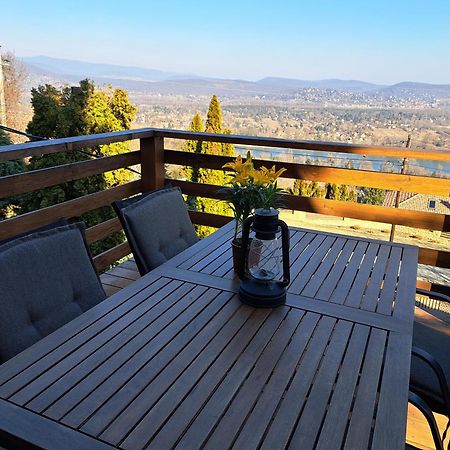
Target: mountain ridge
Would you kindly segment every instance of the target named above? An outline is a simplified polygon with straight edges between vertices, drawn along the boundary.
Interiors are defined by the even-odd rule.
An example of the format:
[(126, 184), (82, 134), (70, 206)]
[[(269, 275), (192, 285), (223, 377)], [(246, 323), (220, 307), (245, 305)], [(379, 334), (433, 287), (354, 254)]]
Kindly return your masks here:
[(205, 77), (194, 74), (186, 74), (133, 66), (124, 66), (111, 64), (95, 63), (45, 56), (21, 57), (21, 59), (29, 68), (32, 78), (31, 82), (39, 84), (47, 82), (74, 83), (84, 78), (89, 78), (98, 84), (109, 84), (122, 87), (129, 90), (165, 94), (196, 95), (208, 95), (212, 94), (236, 96), (249, 95), (259, 96), (272, 95), (280, 96), (287, 95), (294, 95), (296, 91), (313, 88), (323, 90), (346, 91), (358, 94), (390, 96), (414, 94), (450, 98), (450, 85), (439, 85), (420, 82), (405, 81), (391, 85), (384, 85), (358, 80), (346, 80), (333, 78), (320, 80), (305, 80), (293, 78), (277, 77), (268, 76), (256, 81), (233, 79)]

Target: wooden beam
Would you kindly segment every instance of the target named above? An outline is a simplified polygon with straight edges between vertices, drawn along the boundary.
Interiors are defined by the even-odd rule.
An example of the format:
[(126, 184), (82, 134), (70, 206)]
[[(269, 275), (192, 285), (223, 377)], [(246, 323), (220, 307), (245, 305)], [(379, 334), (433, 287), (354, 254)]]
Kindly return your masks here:
[(450, 268), (450, 252), (437, 250), (426, 248), (419, 247), (419, 263), (422, 264), (428, 265), (445, 268)]
[(54, 205), (14, 217), (0, 222), (0, 240), (2, 240), (50, 223), (62, 217), (66, 218), (77, 217), (84, 213), (110, 204), (111, 202), (125, 198), (141, 192), (141, 182), (139, 180), (131, 182), (109, 189), (101, 191), (78, 198)]
[(418, 279), (416, 285), (416, 287), (422, 289), (439, 293), (441, 293), (445, 295), (450, 296), (450, 286), (443, 285), (432, 283), (428, 281)]
[(161, 137), (151, 137), (149, 138), (141, 139), (140, 143), (141, 151), (141, 172), (142, 188), (143, 192), (154, 190), (164, 186), (165, 169), (164, 166), (164, 139)]
[(72, 137), (57, 139), (51, 139), (35, 142), (30, 142), (22, 144), (14, 144), (0, 147), (0, 161), (10, 160), (60, 152), (72, 151), (89, 147), (131, 140), (153, 136), (153, 131), (149, 128), (143, 128), (145, 129), (120, 131), (114, 132)]
[(450, 161), (450, 150), (417, 150), (394, 147), (382, 147), (368, 146), (335, 142), (328, 142), (301, 140), (294, 140), (278, 138), (235, 135), (191, 132), (192, 131), (159, 129), (153, 128), (154, 135), (173, 139), (194, 140), (229, 143), (241, 145), (308, 150), (332, 153), (339, 153), (381, 156), (395, 158), (405, 158), (427, 160)]
[(173, 186), (179, 186), (184, 194), (221, 200), (226, 200), (226, 195), (218, 191), (224, 186), (218, 186), (207, 184), (178, 180), (166, 178), (165, 180), (165, 184), (170, 184)]
[[(253, 163), (256, 168), (263, 166), (270, 168), (275, 165), (276, 169), (284, 168), (287, 170), (280, 176), (284, 178), (301, 179), (309, 181), (318, 181), (368, 187), (375, 187), (381, 189), (446, 196), (450, 196), (450, 179), (440, 178), (433, 178), (424, 176), (408, 175), (351, 169), (318, 166), (284, 162), (276, 162), (268, 160), (254, 159)], [(194, 166), (211, 169), (223, 170), (222, 168), (225, 163), (233, 161), (234, 157), (190, 153), (181, 151), (167, 150), (165, 154), (165, 163), (172, 164)]]
[(1, 197), (6, 197), (21, 194), (71, 181), (80, 179), (118, 169), (135, 165), (140, 163), (140, 151), (136, 151), (128, 153), (79, 162), (32, 171), (0, 178), (0, 193)]
[[(291, 195), (286, 195), (281, 196), (281, 202), (283, 208), (340, 217), (345, 217), (369, 221), (392, 224), (407, 226), (417, 228), (442, 231), (450, 231), (450, 216), (448, 215), (391, 208), (380, 206), (341, 201)], [(222, 186), (218, 186), (168, 179), (165, 181), (181, 188), (184, 194), (217, 199), (220, 200), (226, 200), (226, 196), (218, 191)]]
[(284, 208), (297, 210), (320, 214), (358, 219), (368, 221), (400, 225), (416, 228), (432, 230), (445, 231), (450, 229), (450, 216), (446, 215), (425, 212), (405, 210), (373, 205), (317, 198), (303, 197), (291, 195), (284, 195), (281, 200)]
[(93, 258), (95, 266), (98, 271), (102, 271), (103, 270), (112, 264), (131, 253), (131, 250), (127, 241), (126, 241), (112, 248), (105, 251), (98, 255)]
[(116, 217), (86, 229), (86, 239), (89, 244), (103, 239), (115, 232), (121, 231), (122, 227), (119, 219)]
[(216, 228), (220, 228), (228, 223), (233, 220), (233, 217), (214, 214), (195, 211), (189, 211), (189, 213), (191, 220), (194, 224), (209, 226)]

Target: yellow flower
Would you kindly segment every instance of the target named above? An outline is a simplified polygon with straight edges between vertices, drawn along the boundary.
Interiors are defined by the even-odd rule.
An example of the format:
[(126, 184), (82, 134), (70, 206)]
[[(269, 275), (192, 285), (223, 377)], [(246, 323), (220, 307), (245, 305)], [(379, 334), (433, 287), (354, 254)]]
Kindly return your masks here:
[(288, 169), (282, 168), (277, 171), (275, 171), (276, 169), (275, 164), (268, 172), (268, 176), (270, 177), (270, 181), (272, 182), (278, 179), (282, 173), (283, 173)]
[(245, 162), (242, 161), (242, 158), (239, 154), (234, 162), (229, 162), (222, 166), (224, 168), (230, 169), (235, 172), (235, 175), (230, 182), (234, 183), (238, 183), (244, 185), (251, 181), (252, 173), (254, 170), (253, 164), (250, 152), (248, 152), (247, 157)]
[(242, 185), (248, 184), (249, 178), (247, 174), (240, 173), (236, 173), (236, 174), (232, 181), (234, 183), (238, 183)]
[(240, 172), (240, 170), (242, 170), (243, 163), (242, 162), (242, 158), (239, 154), (234, 162), (230, 162), (223, 165), (222, 168), (228, 168), (236, 172)]
[(271, 181), (270, 177), (268, 176), (268, 172), (266, 168), (262, 166), (259, 170), (255, 170), (252, 174), (253, 182), (258, 185), (262, 185), (261, 186), (269, 184)]
[(237, 156), (234, 162), (229, 162), (222, 166), (223, 168), (232, 170), (235, 174), (230, 183), (237, 183), (243, 186), (252, 182), (260, 186), (267, 186), (275, 181), (286, 169), (283, 168), (277, 171), (274, 164), (270, 170), (263, 166), (259, 169), (255, 169), (253, 163), (250, 151), (248, 151), (245, 162), (243, 162), (241, 155)]

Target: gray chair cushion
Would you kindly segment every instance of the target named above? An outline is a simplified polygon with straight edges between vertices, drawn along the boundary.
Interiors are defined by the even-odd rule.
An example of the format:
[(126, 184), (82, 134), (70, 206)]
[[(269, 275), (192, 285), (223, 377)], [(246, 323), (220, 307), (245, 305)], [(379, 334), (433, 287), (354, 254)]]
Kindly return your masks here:
[[(415, 321), (414, 325), (413, 340), (413, 345), (418, 347), (430, 353), (439, 363), (443, 369), (448, 383), (450, 383), (450, 331), (446, 333), (439, 330), (430, 325)], [(412, 357), (410, 383), (412, 390), (417, 392), (423, 398), (433, 411), (445, 413), (445, 406), (443, 402), (442, 395), (437, 378), (433, 371), (427, 364), (415, 357)]]
[(176, 187), (159, 190), (151, 193), (147, 193), (140, 200), (133, 203), (121, 210), (122, 223), (133, 250), (141, 275), (146, 273), (165, 262), (198, 241), (198, 237), (192, 224), (180, 189)]
[(7, 243), (0, 246), (0, 332), (0, 361), (5, 361), (68, 322), (106, 298), (106, 296), (94, 267), (84, 239), (84, 224), (73, 224), (42, 232), (34, 233)]

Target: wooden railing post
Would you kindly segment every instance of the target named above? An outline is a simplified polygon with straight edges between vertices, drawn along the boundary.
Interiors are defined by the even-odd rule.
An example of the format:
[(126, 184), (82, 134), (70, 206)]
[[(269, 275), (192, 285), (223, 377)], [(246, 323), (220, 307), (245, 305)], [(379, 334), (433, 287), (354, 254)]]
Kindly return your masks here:
[(157, 136), (154, 136), (140, 139), (141, 161), (141, 177), (142, 191), (144, 192), (153, 190), (164, 186), (165, 173), (164, 162), (164, 141), (163, 137)]

